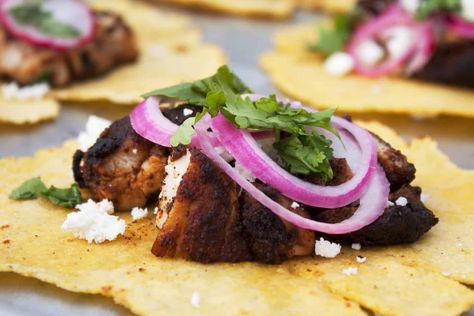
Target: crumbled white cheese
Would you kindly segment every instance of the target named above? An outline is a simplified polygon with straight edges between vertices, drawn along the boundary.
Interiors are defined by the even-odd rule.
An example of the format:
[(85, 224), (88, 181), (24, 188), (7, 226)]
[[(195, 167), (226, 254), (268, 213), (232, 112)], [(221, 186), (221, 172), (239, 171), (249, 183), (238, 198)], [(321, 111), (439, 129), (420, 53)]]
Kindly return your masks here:
[(336, 76), (341, 76), (345, 75), (349, 73), (353, 70), (354, 66), (354, 61), (351, 55), (343, 52), (336, 52), (331, 55), (325, 60), (324, 67), (325, 70), (328, 74)]
[(132, 151), (133, 154), (136, 155), (138, 151), (135, 147)]
[(474, 22), (474, 1), (472, 0), (461, 0), (461, 3), (462, 13), (463, 18), (469, 21)]
[(350, 267), (345, 269), (341, 272), (344, 273), (346, 275), (356, 275), (358, 272), (358, 268), (356, 267)]
[(381, 61), (384, 56), (384, 51), (382, 47), (372, 40), (366, 40), (359, 45), (356, 50), (356, 54), (363, 64), (370, 66), (376, 65), (377, 63)]
[(153, 57), (157, 58), (164, 57), (170, 53), (169, 49), (165, 46), (161, 44), (154, 44), (150, 46), (149, 50), (149, 54)]
[(89, 116), (89, 117), (85, 127), (85, 131), (80, 133), (78, 136), (79, 149), (83, 151), (87, 151), (97, 140), (102, 132), (108, 127), (110, 126), (111, 122), (105, 119), (93, 115)]
[(200, 307), (200, 302), (201, 298), (200, 297), (200, 293), (198, 291), (194, 291), (191, 297), (191, 304), (192, 306), (197, 308)]
[(256, 178), (255, 176), (242, 165), (236, 161), (234, 169), (248, 181), (250, 182), (254, 182)]
[[(421, 2), (421, 0), (401, 0), (401, 4), (404, 9), (408, 12), (412, 14), (415, 14), (420, 6)], [(472, 0), (467, 0), (470, 1)]]
[(408, 204), (408, 200), (404, 197), (402, 196), (398, 198), (395, 202), (396, 205), (401, 206), (406, 206)]
[(396, 27), (390, 30), (390, 38), (386, 43), (388, 51), (391, 57), (396, 58), (402, 56), (413, 43), (413, 38), (414, 34), (412, 30), (408, 27), (404, 27)]
[(424, 203), (427, 202), (428, 198), (429, 200), (430, 195), (426, 193), (421, 193), (420, 197), (420, 201)]
[(171, 159), (171, 155), (168, 159), (168, 162), (165, 168), (166, 175), (164, 179), (163, 185), (159, 197), (159, 210), (170, 210), (177, 192), (178, 188), (181, 182), (183, 177), (187, 170), (190, 163), (191, 157), (191, 153), (187, 149), (185, 154), (179, 158), (173, 161)]
[(148, 211), (147, 208), (144, 208), (134, 207), (131, 212), (132, 220), (133, 221), (137, 221), (141, 219), (146, 217), (148, 215)]
[(367, 259), (366, 257), (362, 256), (357, 256), (356, 259), (357, 262), (360, 263), (364, 263)]
[(381, 94), (382, 90), (382, 86), (379, 84), (373, 84), (371, 87), (371, 93), (376, 95)]
[(388, 200), (387, 203), (387, 207), (391, 207), (395, 205), (392, 201)]
[(75, 237), (87, 240), (89, 244), (90, 242), (101, 243), (107, 240), (111, 241), (117, 238), (118, 235), (124, 234), (126, 225), (125, 221), (116, 216), (109, 215), (114, 213), (113, 203), (106, 199), (97, 203), (90, 199), (86, 202), (75, 207), (80, 211), (69, 213), (61, 227), (63, 230), (72, 232)]
[(183, 115), (186, 116), (193, 114), (193, 111), (190, 109), (184, 108), (183, 111)]
[(361, 248), (362, 248), (360, 243), (353, 243), (351, 246), (352, 249), (357, 250), (361, 250)]
[(11, 83), (2, 85), (2, 93), (4, 98), (8, 100), (27, 100), (34, 99), (38, 100), (43, 98), (49, 90), (49, 86), (48, 83), (42, 83), (34, 84), (29, 86), (19, 87), (17, 83), (11, 82)]
[(291, 208), (296, 209), (301, 206), (300, 205), (300, 204), (294, 201), (293, 201), (291, 205)]
[(341, 245), (325, 240), (322, 237), (318, 240), (316, 240), (315, 247), (315, 254), (324, 257), (329, 258), (333, 258), (337, 256), (340, 253), (341, 249)]

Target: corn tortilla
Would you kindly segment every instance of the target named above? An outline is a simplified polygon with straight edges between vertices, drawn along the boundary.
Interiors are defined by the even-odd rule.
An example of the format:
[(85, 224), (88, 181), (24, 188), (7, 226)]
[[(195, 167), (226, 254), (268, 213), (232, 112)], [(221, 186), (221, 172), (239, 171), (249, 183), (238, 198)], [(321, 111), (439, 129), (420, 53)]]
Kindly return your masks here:
[(149, 5), (139, 1), (123, 0), (117, 1), (92, 1), (93, 7), (102, 10), (109, 10), (120, 13), (130, 25), (135, 33), (140, 51), (140, 55), (137, 62), (112, 69), (108, 74), (100, 77), (82, 82), (76, 82), (65, 88), (52, 91), (54, 96), (61, 100), (80, 101), (107, 100), (119, 104), (131, 105), (141, 100), (140, 95), (145, 91), (176, 84), (185, 81), (195, 80), (213, 74), (218, 67), (227, 61), (221, 49), (214, 45), (201, 43), (201, 34), (191, 26), (188, 19), (180, 15), (164, 13)]
[(28, 124), (33, 124), (42, 121), (56, 118), (59, 114), (59, 104), (54, 100), (50, 98), (47, 98), (35, 100), (7, 100), (0, 95), (0, 122), (19, 125)]
[[(280, 19), (289, 17), (293, 13), (294, 5), (294, 0), (228, 0), (224, 1), (220, 0), (162, 0), (161, 2), (175, 5), (179, 5), (199, 9), (212, 11), (229, 14), (247, 16), (254, 16), (275, 18)], [(161, 1), (155, 0), (157, 2)]]
[(263, 55), (260, 63), (277, 87), (290, 96), (314, 106), (325, 108), (337, 108), (342, 111), (355, 112), (383, 112), (430, 116), (435, 116), (441, 114), (474, 117), (474, 92), (469, 90), (407, 79), (388, 77), (377, 79), (368, 78), (355, 74), (339, 77), (330, 75), (323, 69), (323, 57), (307, 51), (308, 45), (317, 39), (316, 24), (295, 26), (278, 33), (275, 37), (276, 49)]
[[(474, 223), (474, 172), (459, 169), (437, 148), (436, 143), (427, 138), (407, 144), (390, 129), (376, 123), (367, 123), (367, 127), (401, 149), (418, 168), (416, 182), (429, 196), (428, 204), (440, 219), (440, 223), (418, 242), (412, 245), (363, 249), (359, 252), (343, 247), (343, 253), (334, 259), (310, 258), (289, 261), (281, 265), (264, 265), (251, 263), (206, 265), (174, 259), (155, 258), (149, 251), (156, 234), (152, 217), (128, 225), (125, 236), (104, 244), (90, 245), (61, 230), (67, 211), (40, 200), (18, 202), (7, 199), (9, 192), (23, 181), (34, 176), (41, 176), (46, 183), (67, 187), (72, 181), (70, 170), (72, 154), (77, 143), (68, 142), (61, 148), (40, 151), (32, 158), (6, 158), (0, 161), (0, 271), (11, 271), (52, 283), (62, 288), (72, 291), (107, 295), (139, 315), (176, 314), (285, 314), (356, 315), (365, 314), (361, 307), (383, 315), (458, 315), (474, 304), (474, 292), (459, 282), (474, 285), (473, 230), (469, 229)], [(191, 306), (190, 299), (195, 290), (199, 292), (201, 299), (199, 308)], [(358, 267), (358, 274), (349, 276), (341, 272), (348, 267)], [(367, 256), (367, 262), (360, 264), (355, 261), (356, 255)], [(121, 215), (129, 223), (129, 215)]]
[(299, 6), (306, 9), (313, 9), (326, 11), (330, 13), (344, 13), (349, 11), (356, 5), (356, 0), (296, 0)]

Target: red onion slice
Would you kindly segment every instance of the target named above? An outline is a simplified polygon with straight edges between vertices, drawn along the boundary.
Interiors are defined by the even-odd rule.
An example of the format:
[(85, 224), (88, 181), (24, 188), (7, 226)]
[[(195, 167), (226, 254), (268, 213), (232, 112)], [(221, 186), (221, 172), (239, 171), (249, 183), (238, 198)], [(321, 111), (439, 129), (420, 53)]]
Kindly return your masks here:
[(93, 15), (88, 6), (83, 2), (79, 0), (49, 0), (42, 2), (42, 9), (50, 13), (58, 21), (71, 26), (81, 34), (77, 37), (73, 38), (62, 38), (40, 32), (34, 27), (30, 25), (24, 25), (19, 23), (11, 16), (10, 11), (13, 7), (26, 4), (32, 1), (22, 0), (2, 0), (0, 3), (0, 20), (7, 30), (16, 37), (35, 45), (56, 49), (63, 50), (82, 45), (92, 40), (95, 35), (95, 23)]
[(142, 137), (154, 143), (167, 147), (171, 147), (170, 140), (171, 136), (176, 132), (178, 126), (166, 118), (163, 114), (160, 108), (160, 99), (156, 97), (149, 97), (134, 108), (134, 109), (130, 115), (131, 124), (133, 129)]
[[(347, 48), (347, 52), (354, 58), (355, 64), (355, 71), (369, 77), (375, 77), (387, 74), (402, 68), (407, 64), (406, 72), (410, 74), (423, 67), (428, 61), (432, 54), (433, 49), (434, 35), (430, 21), (421, 23), (415, 20), (397, 3), (388, 8), (383, 14), (363, 24), (357, 28), (353, 35)], [(370, 66), (363, 63), (358, 51), (361, 44), (368, 40), (375, 41), (386, 41), (390, 34), (390, 30), (402, 26), (404, 26), (410, 29), (413, 35), (411, 44), (407, 46), (405, 50), (396, 56), (390, 56), (385, 61), (374, 66)]]
[(280, 166), (266, 154), (248, 131), (237, 128), (220, 114), (210, 121), (213, 133), (224, 147), (235, 159), (255, 176), (263, 182), (278, 190), (284, 195), (294, 200), (308, 205), (325, 208), (335, 208), (344, 206), (358, 199), (365, 189), (374, 169), (377, 160), (376, 153), (376, 144), (368, 132), (349, 123), (348, 129), (364, 149), (361, 155), (361, 162), (359, 168), (350, 180), (338, 186), (318, 186), (305, 181), (291, 174)]
[(465, 38), (472, 39), (474, 38), (474, 23), (465, 20), (458, 16), (453, 16), (448, 17), (446, 24), (449, 31), (451, 31), (456, 34)]
[(377, 165), (373, 168), (372, 176), (365, 190), (360, 198), (360, 206), (351, 218), (345, 220), (339, 223), (331, 224), (310, 220), (292, 212), (271, 199), (249, 182), (241, 175), (218, 154), (213, 147), (208, 135), (209, 122), (210, 118), (207, 114), (195, 127), (198, 137), (201, 151), (216, 164), (231, 178), (259, 202), (283, 219), (301, 228), (331, 234), (342, 234), (356, 231), (374, 222), (383, 212), (387, 203), (389, 191), (389, 184), (381, 167)]

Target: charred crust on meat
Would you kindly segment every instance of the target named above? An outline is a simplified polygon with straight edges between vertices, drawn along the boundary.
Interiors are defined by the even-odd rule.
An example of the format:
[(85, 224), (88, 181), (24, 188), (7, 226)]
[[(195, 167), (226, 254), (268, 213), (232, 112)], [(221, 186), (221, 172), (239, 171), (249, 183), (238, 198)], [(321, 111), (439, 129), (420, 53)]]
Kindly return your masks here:
[(378, 161), (384, 170), (390, 185), (391, 192), (395, 191), (403, 185), (411, 183), (415, 178), (416, 169), (413, 164), (408, 162), (407, 157), (398, 150), (394, 149), (391, 145), (380, 138), (380, 137), (372, 133), (377, 143), (377, 151)]
[[(188, 104), (181, 104), (181, 105), (166, 107), (162, 108), (163, 115), (175, 124), (180, 125), (187, 119), (191, 117), (193, 117), (202, 110), (202, 107), (197, 106)], [(184, 110), (191, 110), (190, 114), (186, 115), (184, 114)]]
[(80, 186), (78, 187), (85, 187), (86, 185), (82, 176), (81, 168), (81, 164), (84, 156), (84, 152), (80, 150), (78, 150), (74, 153), (73, 158), (73, 165), (72, 169), (75, 182)]
[(425, 66), (413, 75), (414, 78), (426, 81), (470, 88), (474, 88), (474, 40), (464, 40), (460, 41), (443, 43), (439, 43), (436, 48), (433, 55)]
[[(363, 245), (369, 246), (392, 245), (397, 244), (412, 243), (416, 241), (438, 223), (438, 220), (431, 210), (427, 209), (420, 200), (421, 189), (407, 185), (390, 194), (390, 200), (394, 201), (401, 197), (405, 197), (409, 203), (405, 206), (396, 205), (386, 208), (382, 216), (378, 218), (375, 222), (355, 232), (342, 235), (330, 235), (320, 234), (331, 240), (347, 244), (354, 243), (359, 243)], [(338, 209), (322, 211), (312, 214), (313, 219), (330, 223), (337, 223), (351, 216), (358, 206), (351, 206)]]

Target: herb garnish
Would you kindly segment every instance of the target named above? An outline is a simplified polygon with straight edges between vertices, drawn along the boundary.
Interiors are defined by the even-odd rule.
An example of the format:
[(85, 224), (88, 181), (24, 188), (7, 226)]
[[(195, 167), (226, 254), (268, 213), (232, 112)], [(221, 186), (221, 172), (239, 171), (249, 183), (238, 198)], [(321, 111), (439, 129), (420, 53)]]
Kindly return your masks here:
[(10, 199), (19, 200), (35, 199), (41, 196), (48, 198), (50, 202), (56, 205), (67, 208), (73, 208), (82, 202), (81, 194), (78, 188), (77, 184), (73, 184), (70, 188), (64, 189), (57, 188), (53, 186), (47, 187), (39, 177), (37, 177), (26, 181), (12, 192), (9, 196)]
[(335, 15), (332, 19), (332, 25), (329, 27), (323, 26), (318, 29), (319, 34), (318, 41), (310, 46), (309, 48), (311, 51), (320, 53), (326, 56), (330, 55), (336, 52), (343, 50), (351, 34), (352, 24), (353, 18), (353, 14), (341, 14)]
[(56, 20), (50, 12), (43, 10), (41, 0), (32, 0), (11, 8), (9, 11), (10, 15), (20, 24), (27, 26), (31, 26), (35, 28), (41, 33), (53, 36), (57, 38), (70, 39), (78, 38), (81, 34), (77, 29), (72, 26)]
[(425, 19), (434, 13), (441, 11), (456, 12), (460, 11), (461, 7), (460, 0), (422, 0), (416, 14), (416, 18), (420, 20)]
[(328, 110), (317, 112), (309, 112), (303, 109), (294, 109), (289, 106), (278, 102), (274, 95), (252, 102), (249, 97), (243, 98), (240, 94), (252, 91), (235, 75), (231, 72), (227, 66), (221, 66), (216, 74), (208, 78), (190, 83), (185, 83), (163, 89), (156, 90), (144, 95), (144, 97), (159, 96), (178, 99), (196, 105), (202, 106), (202, 111), (194, 118), (188, 118), (178, 129), (171, 139), (171, 145), (189, 144), (195, 132), (192, 127), (206, 112), (215, 117), (219, 112), (239, 128), (262, 129), (274, 129), (276, 134), (276, 141), (273, 146), (278, 152), (286, 168), (292, 173), (304, 175), (312, 173), (318, 173), (325, 179), (332, 179), (332, 170), (329, 162), (332, 158), (331, 141), (315, 131), (307, 131), (309, 126), (322, 128), (337, 134), (330, 124), (330, 119), (335, 110)]

